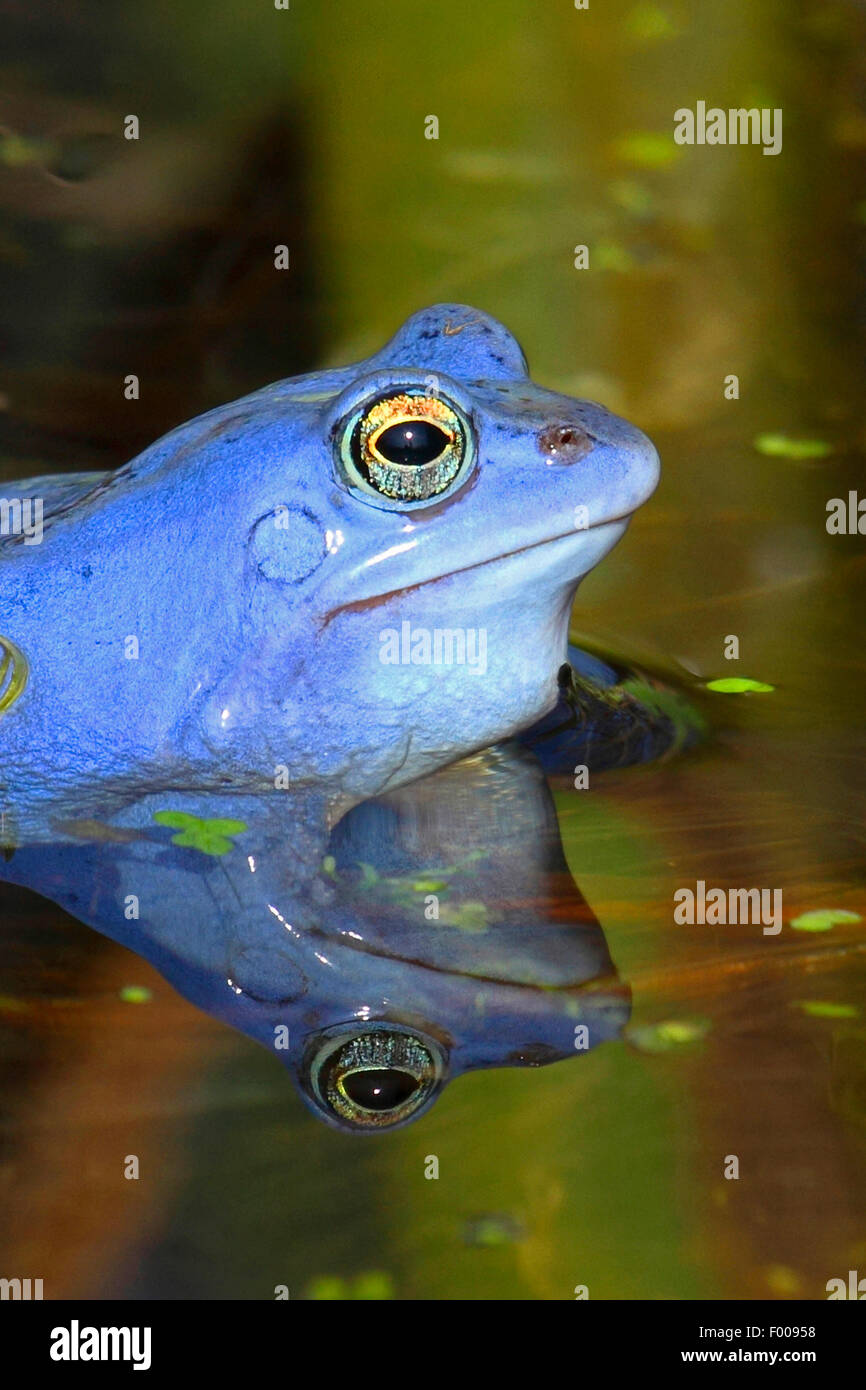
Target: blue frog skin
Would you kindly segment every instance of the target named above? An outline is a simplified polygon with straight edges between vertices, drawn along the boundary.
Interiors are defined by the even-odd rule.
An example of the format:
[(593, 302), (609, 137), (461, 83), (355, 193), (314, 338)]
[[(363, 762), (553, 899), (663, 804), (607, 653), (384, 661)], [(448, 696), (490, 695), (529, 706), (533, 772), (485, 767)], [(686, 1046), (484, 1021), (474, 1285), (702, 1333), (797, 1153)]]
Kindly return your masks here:
[[(28, 682), (0, 714), (7, 815), (21, 842), (59, 836), (58, 823), (98, 815), (157, 789), (274, 795), (275, 768), (283, 767), (293, 796), (313, 791), (334, 813), (534, 724), (556, 704), (571, 604), (579, 580), (610, 550), (658, 481), (657, 451), (639, 431), (596, 404), (569, 399), (532, 384), (519, 345), (499, 323), (471, 308), (443, 304), (413, 315), (381, 352), (355, 366), (280, 382), (177, 428), (115, 474), (23, 481), (17, 494), (44, 499), (42, 543), (11, 535), (0, 547), (0, 633), (27, 664)], [(441, 488), (442, 471), (402, 497), (382, 492), (352, 463), (353, 434), (377, 403), (420, 401), (416, 424), (433, 433), (435, 448), (448, 432), (459, 435), (456, 472)], [(382, 633), (402, 634), (404, 621), (415, 631), (460, 629), (486, 632), (486, 666), (384, 663)]]
[[(294, 971), (331, 1001), (290, 1024), (292, 1067), (308, 1100), (309, 1039), (363, 1017), (373, 1029), (390, 1018), (387, 944), (376, 948), (381, 978), (366, 990), (357, 950), (344, 954), (358, 908), (322, 869), (331, 836), (352, 810), (556, 716), (571, 605), (579, 581), (612, 548), (658, 481), (657, 451), (641, 432), (598, 405), (550, 392), (530, 382), (520, 346), (500, 323), (464, 305), (438, 305), (414, 315), (381, 351), (363, 363), (277, 383), (176, 429), (116, 473), (27, 480), (5, 488), (7, 499), (41, 499), (42, 539), (13, 534), (0, 543), (0, 734), (4, 748), (0, 840), (11, 854), (3, 876), (34, 888), (150, 959), (191, 999), (272, 1045), (273, 1017), (261, 1025), (262, 977), (269, 1007), (295, 994), (278, 976)], [(335, 953), (343, 962), (340, 987), (328, 987)], [(98, 911), (86, 885), (99, 878)], [(130, 896), (141, 916), (126, 916)]]
[(329, 1124), (355, 1134), (372, 1134), (413, 1122), (430, 1108), (448, 1082), (469, 1071), (501, 1066), (535, 1067), (579, 1056), (620, 1034), (630, 1012), (630, 991), (616, 976), (601, 928), (571, 879), (563, 854), (554, 804), (541, 768), (529, 751), (510, 741), (351, 809), (333, 829), (301, 931), (287, 904), (296, 894), (292, 854), (276, 843), (248, 858), (237, 849), (219, 855), (161, 836), (156, 827), (146, 835), (92, 827), (90, 842), (24, 847), (6, 866), (5, 877), (39, 888), (76, 916), (145, 957), (189, 1000), (273, 1050), (313, 1112)]

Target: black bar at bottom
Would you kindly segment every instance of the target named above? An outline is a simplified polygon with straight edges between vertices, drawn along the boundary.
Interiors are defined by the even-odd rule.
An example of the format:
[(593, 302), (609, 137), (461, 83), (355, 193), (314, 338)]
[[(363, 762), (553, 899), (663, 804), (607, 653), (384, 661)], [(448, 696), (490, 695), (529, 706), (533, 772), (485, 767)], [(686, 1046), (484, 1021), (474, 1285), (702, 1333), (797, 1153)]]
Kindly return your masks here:
[[(429, 1377), (437, 1345), (453, 1376), (455, 1347), (448, 1336), (452, 1304), (442, 1303), (438, 1314), (428, 1303), (416, 1318), (403, 1309), (345, 1304), (336, 1315), (332, 1304), (305, 1302), (5, 1302), (0, 1303), (0, 1335), (5, 1365), (16, 1365), (17, 1374), (47, 1373), (51, 1379), (98, 1376), (101, 1370), (141, 1376), (190, 1371), (208, 1375), (257, 1377), (267, 1368), (294, 1378), (302, 1368), (320, 1361), (323, 1377), (332, 1377), (337, 1366), (392, 1373), (399, 1364), (394, 1355), (405, 1347), (407, 1374), (420, 1356)], [(866, 1327), (866, 1312), (837, 1302), (574, 1302), (565, 1314), (544, 1313), (538, 1304), (509, 1305), (505, 1323), (499, 1306), (471, 1302), (471, 1322), (463, 1327), (477, 1356), (490, 1363), (519, 1347), (531, 1356), (550, 1354), (552, 1344), (532, 1344), (536, 1327), (564, 1339), (558, 1345), (575, 1372), (600, 1361), (611, 1369), (659, 1370), (762, 1365), (774, 1368), (809, 1367), (823, 1376), (857, 1365)]]

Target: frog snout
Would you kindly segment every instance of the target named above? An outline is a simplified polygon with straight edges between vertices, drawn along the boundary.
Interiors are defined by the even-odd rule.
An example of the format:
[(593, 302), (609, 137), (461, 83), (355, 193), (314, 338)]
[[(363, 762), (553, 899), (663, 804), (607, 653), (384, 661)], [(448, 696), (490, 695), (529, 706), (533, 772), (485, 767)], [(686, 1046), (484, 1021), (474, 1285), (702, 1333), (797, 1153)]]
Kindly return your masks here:
[(659, 458), (654, 445), (642, 431), (596, 403), (581, 401), (572, 403), (557, 416), (539, 424), (534, 433), (538, 454), (548, 468), (556, 470), (578, 465), (600, 481), (610, 498), (616, 493), (616, 506), (626, 515), (647, 500), (657, 486), (659, 475)]

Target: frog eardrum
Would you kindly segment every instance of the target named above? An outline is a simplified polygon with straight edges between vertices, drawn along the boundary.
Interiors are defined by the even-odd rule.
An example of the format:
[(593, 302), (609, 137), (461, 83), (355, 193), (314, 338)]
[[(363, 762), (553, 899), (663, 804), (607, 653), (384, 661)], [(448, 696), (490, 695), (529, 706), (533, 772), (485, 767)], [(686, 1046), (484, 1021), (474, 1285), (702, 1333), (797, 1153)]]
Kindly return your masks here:
[(471, 426), (454, 404), (443, 397), (408, 388), (402, 391), (391, 392), (353, 411), (344, 424), (340, 441), (340, 458), (349, 480), (363, 491), (404, 503), (423, 503), (446, 492), (470, 470), (474, 453)]

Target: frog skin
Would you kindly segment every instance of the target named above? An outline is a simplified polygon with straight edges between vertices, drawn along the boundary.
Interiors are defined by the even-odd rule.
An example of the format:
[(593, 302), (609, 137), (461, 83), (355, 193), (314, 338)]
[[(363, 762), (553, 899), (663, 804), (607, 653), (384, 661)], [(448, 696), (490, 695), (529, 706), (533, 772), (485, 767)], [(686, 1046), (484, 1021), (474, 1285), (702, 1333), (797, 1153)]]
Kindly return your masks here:
[[(6, 497), (42, 497), (44, 534), (39, 545), (13, 535), (0, 544), (0, 738), (4, 739), (0, 840), (7, 847), (0, 877), (32, 888), (148, 959), (192, 1001), (270, 1046), (282, 1019), (292, 1043), (287, 1061), (307, 1101), (317, 1064), (308, 1048), (363, 1021), (401, 1047), (439, 1045), (441, 1074), (513, 1058), (527, 1041), (522, 1005), (502, 1047), (471, 1028), (474, 970), (453, 969), (452, 980), (466, 979), (454, 1034), (470, 1043), (448, 1060), (427, 984), (442, 975), (442, 962), (412, 973), (371, 914), (323, 869), (332, 836), (368, 812), (368, 800), (394, 794), (471, 753), (542, 727), (550, 759), (571, 767), (588, 740), (560, 717), (570, 608), (579, 581), (613, 546), (658, 480), (658, 455), (644, 434), (598, 405), (546, 391), (530, 382), (520, 347), (502, 326), (476, 310), (445, 304), (415, 314), (382, 351), (362, 364), (280, 382), (179, 428), (114, 474), (27, 480), (5, 488)], [(459, 628), (485, 637), (485, 663), (385, 663), (383, 638), (401, 641), (406, 624), (414, 634)], [(548, 1037), (542, 984), (517, 980), (539, 1015), (529, 1032), (548, 1057), (571, 1047), (574, 1015), (566, 1011)], [(616, 673), (574, 653), (586, 680), (613, 683)], [(517, 949), (506, 933), (497, 939), (503, 957)], [(419, 851), (412, 864), (438, 868)]]
[[(554, 802), (540, 764), (528, 750), (511, 740), (351, 809), (334, 828), (318, 880), (316, 923), (300, 933), (287, 915), (284, 870), (295, 871), (286, 844), (253, 857), (255, 873), (239, 845), (220, 856), (167, 840), (155, 827), (142, 835), (92, 826), (90, 842), (24, 846), (5, 867), (4, 876), (37, 887), (85, 922), (149, 960), (185, 998), (272, 1050), (317, 1118), (357, 1136), (379, 1133), (419, 1120), (452, 1081), (470, 1071), (500, 1067), (536, 1067), (575, 1058), (620, 1035), (630, 1013), (630, 990), (617, 976), (600, 926), (573, 881), (564, 857)], [(238, 913), (238, 903), (258, 887), (258, 912)]]
[[(27, 480), (5, 488), (5, 496), (43, 499), (43, 535), (39, 545), (13, 534), (0, 545), (0, 631), (17, 687), (0, 689), (4, 831), (9, 842), (58, 841), (70, 821), (105, 819), (136, 804), (148, 825), (156, 802), (203, 812), (201, 797), (230, 817), (233, 798), (255, 796), (280, 806), (265, 815), (310, 831), (333, 824), (348, 807), (529, 727), (556, 706), (572, 599), (579, 580), (611, 549), (658, 481), (657, 451), (639, 430), (599, 406), (533, 385), (517, 341), (495, 319), (462, 305), (438, 305), (413, 315), (382, 350), (362, 363), (276, 383), (177, 428), (116, 473)], [(486, 633), (486, 665), (384, 664), (382, 633), (401, 633), (406, 622), (413, 632), (460, 628)], [(411, 427), (422, 445), (450, 441), (448, 463), (392, 464)], [(387, 460), (365, 433), (375, 407), (390, 431)]]

